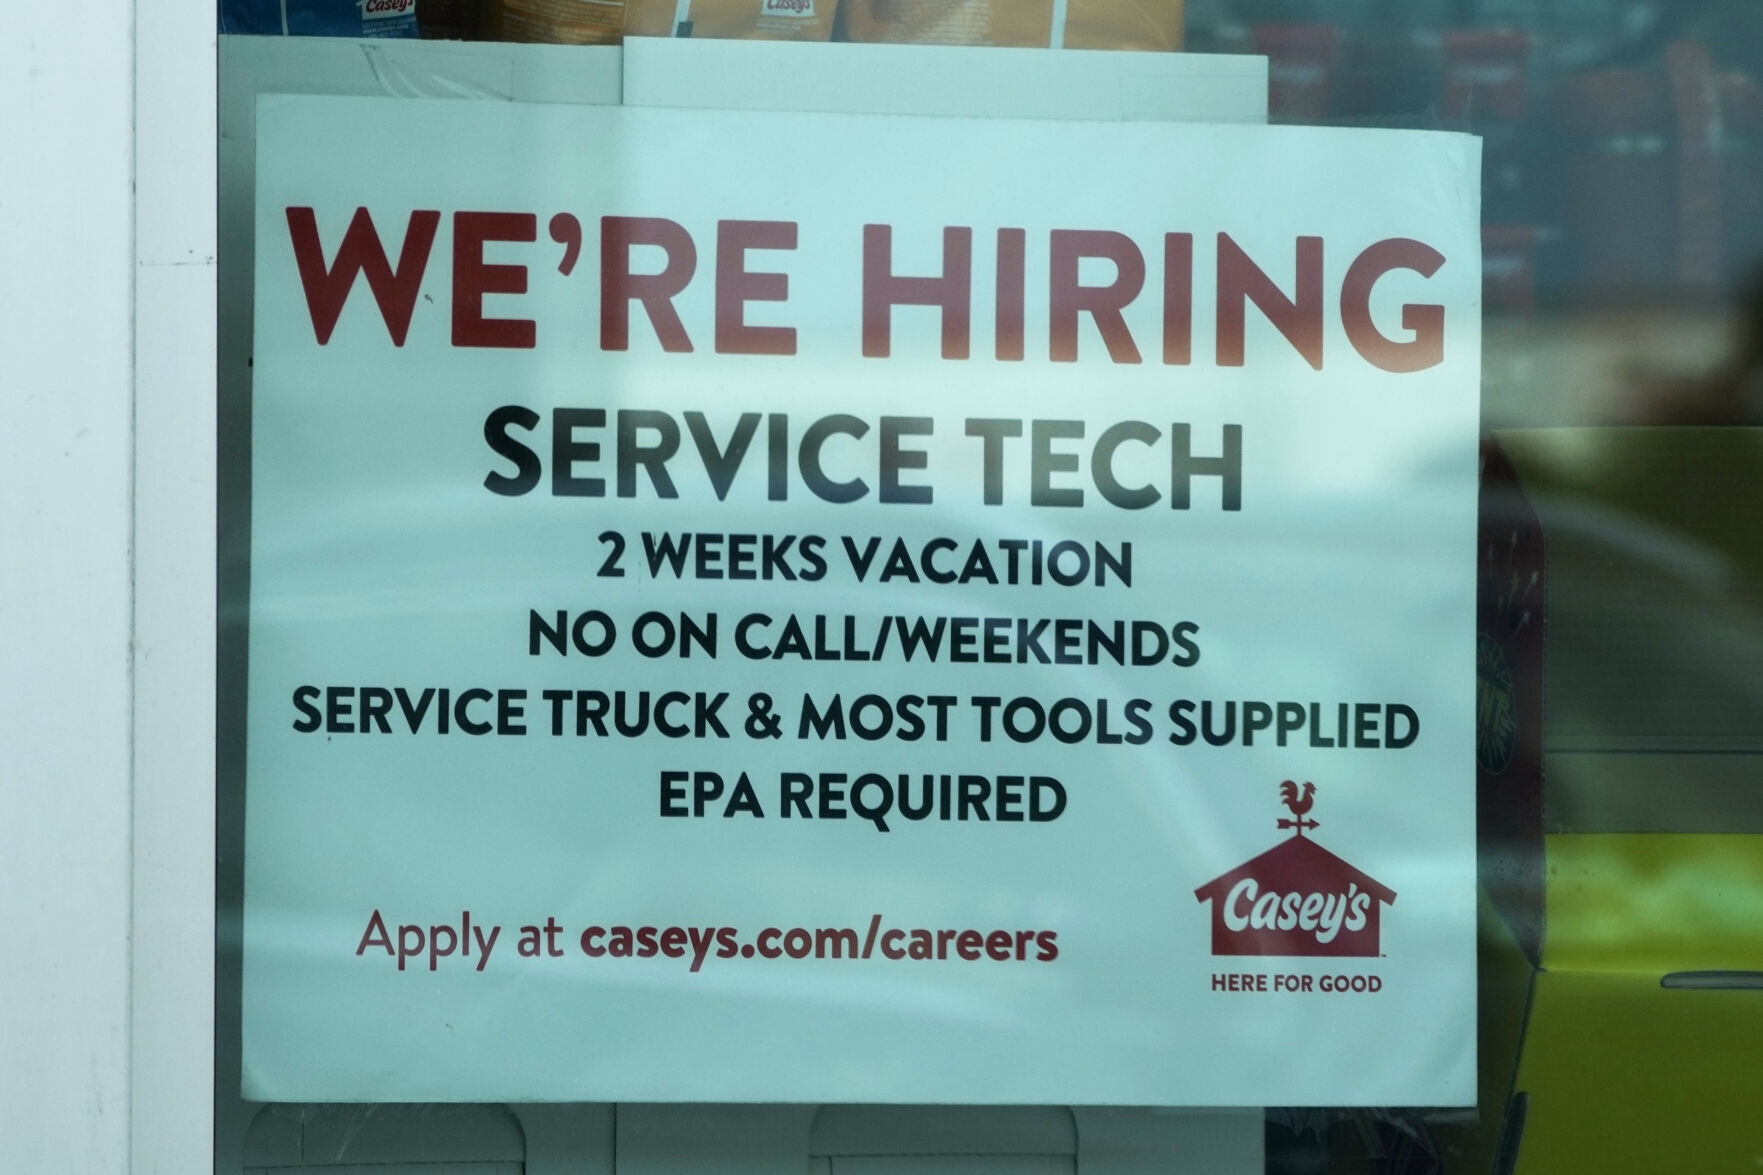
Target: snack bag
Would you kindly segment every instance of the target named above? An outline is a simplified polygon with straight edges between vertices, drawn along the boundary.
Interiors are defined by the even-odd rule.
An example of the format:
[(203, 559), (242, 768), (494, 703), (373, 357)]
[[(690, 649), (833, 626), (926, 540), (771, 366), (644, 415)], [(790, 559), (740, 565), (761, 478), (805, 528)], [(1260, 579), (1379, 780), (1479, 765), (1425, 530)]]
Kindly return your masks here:
[(1182, 47), (1183, 21), (1183, 0), (1069, 0), (1063, 42), (1065, 48), (1152, 51), (1176, 51)]
[(695, 38), (830, 41), (839, 0), (630, 0), (631, 15), (627, 28), (628, 34), (658, 36), (688, 35)]
[(395, 38), (413, 38), (419, 35), (416, 0), (220, 0), (219, 31), (228, 34)]
[(627, 14), (626, 0), (492, 0), (490, 11), (490, 32), (492, 39), (504, 41), (573, 44), (613, 44), (621, 40), (625, 30)]
[(1049, 44), (1054, 0), (847, 0), (846, 35), (854, 42), (1045, 47)]
[(850, 40), (864, 42), (1155, 50), (1175, 50), (1181, 45), (1182, 0), (1067, 0), (1066, 5), (1055, 5), (1054, 0), (847, 0), (845, 31)]

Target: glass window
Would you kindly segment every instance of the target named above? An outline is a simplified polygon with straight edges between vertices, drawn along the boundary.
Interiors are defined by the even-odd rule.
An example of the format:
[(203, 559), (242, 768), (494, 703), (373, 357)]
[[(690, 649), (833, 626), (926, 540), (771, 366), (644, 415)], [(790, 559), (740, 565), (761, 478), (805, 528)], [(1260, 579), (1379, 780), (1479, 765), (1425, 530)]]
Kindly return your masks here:
[[(1216, 1169), (1422, 1173), (1749, 1167), (1754, 1161), (1763, 949), (1754, 930), (1763, 907), (1763, 807), (1753, 782), (1763, 752), (1763, 9), (1747, 0), (221, 0), (221, 907), (217, 1170), (290, 1170), (384, 1162), (387, 1170), (502, 1172), (587, 1169), (567, 1165), (634, 1155), (713, 1155), (751, 1152), (787, 1164), (795, 1150), (829, 1175), (852, 1172), (1072, 1171), (1088, 1137), (1138, 1139), (1142, 1154), (1225, 1156)], [(263, 503), (296, 501), (286, 486), (264, 490), (293, 466), (253, 465), (253, 374), (262, 379), (262, 337), (253, 345), (252, 264), (265, 265), (263, 241), (254, 239), (252, 177), (276, 174), (274, 161), (253, 153), (266, 106), (251, 105), (256, 94), (327, 94), (615, 106), (640, 71), (639, 39), (966, 47), (940, 75), (914, 58), (914, 70), (878, 82), (852, 71), (841, 109), (947, 115), (935, 103), (966, 103), (974, 115), (1163, 120), (1243, 127), (1264, 119), (1282, 128), (1467, 132), (1480, 142), (1479, 287), (1463, 308), (1477, 317), (1480, 346), (1479, 499), (1473, 696), (1467, 648), (1452, 650), (1438, 630), (1405, 620), (1407, 639), (1458, 660), (1464, 724), (1473, 697), (1477, 954), (1475, 1107), (1366, 1106), (1348, 1076), (1354, 1058), (1342, 1056), (1342, 1096), (1332, 1106), (1270, 1107), (1256, 1120), (1248, 1143), (1239, 1118), (1094, 1108), (864, 1105), (730, 1108), (610, 1104), (522, 1105), (549, 1099), (513, 1085), (492, 1105), (378, 1106), (383, 1099), (326, 1095), (273, 1105), (242, 1102), (241, 991), (266, 979), (240, 960), (248, 925), (247, 845), (299, 792), (280, 792), (247, 810), (249, 675), (267, 636), (253, 627), (253, 493), (258, 495), (258, 539), (300, 537), (284, 518), (269, 530)], [(756, 355), (797, 345), (769, 304), (785, 302), (790, 281), (762, 263), (796, 250), (799, 212), (730, 237), (733, 214), (702, 227), (657, 220), (498, 219), (506, 210), (485, 210), (474, 257), (459, 250), (462, 221), (441, 225), (454, 268), (473, 263), (479, 278), (475, 304), (452, 303), (451, 331), (497, 333), (521, 328), (506, 310), (514, 297), (566, 279), (585, 248), (584, 272), (598, 280), (622, 263), (627, 331), (651, 331), (666, 352), (751, 347)], [(482, 512), (496, 491), (514, 501), (537, 485), (550, 502), (665, 492), (665, 460), (697, 445), (708, 479), (740, 477), (742, 454), (762, 451), (779, 415), (723, 418), (682, 410), (679, 417), (579, 415), (546, 419), (517, 406), (480, 413), (491, 495), (475, 484), (458, 493), (462, 512)], [(1023, 302), (1057, 281), (1058, 246), (1031, 234), (1057, 226), (990, 226), (900, 255), (901, 285), (883, 310), (926, 315), (941, 307), (941, 358), (971, 346), (975, 365), (1023, 361)], [(1171, 280), (1158, 313), (1123, 310), (1197, 244), (1160, 237), (1155, 251), (1091, 240), (1069, 256), (1074, 356), (1144, 349), (1146, 368), (1175, 364)], [(480, 724), (522, 721), (519, 704), (489, 693), (471, 703), (356, 684), (357, 693), (328, 695), (320, 682), (285, 717), (323, 732), (346, 724), (351, 736), (400, 721), (420, 725), (420, 706)], [(860, 411), (822, 426), (821, 444), (880, 445), (870, 480), (899, 492), (928, 487), (937, 452), (909, 439), (917, 425)], [(648, 85), (694, 95), (670, 104), (710, 105), (719, 85), (775, 110), (829, 109), (789, 92), (791, 85), (836, 88), (809, 58), (752, 58), (801, 72), (736, 80), (660, 73)], [(314, 514), (314, 527), (354, 527), (312, 539), (319, 558), (403, 541), (399, 513), (416, 517), (456, 489), (423, 484), (418, 473), (407, 499), (372, 503), (350, 516)], [(573, 628), (540, 616), (536, 596), (520, 584), (499, 602), (482, 590), (485, 611), (506, 605), (536, 659), (546, 647), (574, 656), (600, 638), (611, 640), (615, 619), (584, 610)], [(432, 241), (438, 225), (414, 209), (357, 264), (395, 337), (399, 284), (414, 240)], [(342, 221), (302, 228), (289, 208), (287, 266), (311, 296), (341, 271), (349, 246)], [(559, 701), (526, 701), (524, 720), (587, 729), (623, 723), (621, 679)], [(1248, 256), (1255, 292), (1239, 294), (1275, 325), (1303, 315), (1303, 245), (1285, 268)], [(378, 930), (398, 968), (428, 965), (444, 931), (449, 954), (470, 950), (472, 926), (412, 921), (420, 950), (394, 914)], [(1279, 186), (1332, 191), (1331, 147), (1350, 141), (1300, 133), (1265, 140), (1291, 146)], [(737, 782), (682, 773), (659, 802), (740, 817)], [(704, 691), (719, 690), (717, 665), (687, 664), (680, 729), (698, 740), (723, 721)], [(1011, 49), (1068, 52), (1072, 94), (1010, 78)], [(377, 614), (415, 608), (315, 574), (308, 606)], [(974, 260), (972, 236), (979, 238), (980, 310), (958, 340), (950, 296), (938, 283)], [(1086, 577), (1122, 556), (1089, 514), (1068, 538)], [(774, 462), (772, 486), (827, 492), (861, 483), (816, 467), (792, 472), (785, 456)], [(1012, 921), (1007, 944), (978, 932), (972, 959), (1051, 948)], [(583, 523), (584, 540), (605, 543), (605, 567), (643, 566), (622, 532)], [(1308, 795), (1293, 788), (1270, 810), (1296, 841), (1307, 835)], [(1050, 461), (1032, 474), (1048, 494), (1079, 461), (1047, 437), (1041, 443)], [(752, 566), (810, 572), (820, 556), (780, 555), (752, 539)], [(919, 990), (878, 981), (864, 999), (919, 1001), (954, 998), (934, 984)], [(630, 495), (573, 471), (616, 451)], [(797, 638), (880, 656), (880, 646), (854, 628)], [(1033, 764), (1023, 767), (1019, 801), (1025, 825), (1052, 793), (1035, 792)], [(710, 114), (655, 124), (681, 135), (737, 125)], [(1082, 722), (1088, 736), (1106, 716), (1073, 710), (997, 721)], [(920, 699), (910, 718), (887, 701), (888, 738), (895, 722), (936, 723), (938, 703)], [(646, 386), (642, 368), (609, 367), (632, 405)], [(886, 122), (852, 123), (876, 150), (898, 148)], [(1040, 676), (1075, 698), (1088, 689), (1085, 669)], [(403, 301), (403, 326), (424, 314), (420, 267)], [(1404, 1010), (1401, 1032), (1425, 1038), (1442, 1030), (1415, 1009)], [(1233, 434), (1213, 428), (1204, 459), (1230, 463)], [(861, 716), (854, 707), (838, 721), (854, 728), (884, 722), (881, 696)], [(1164, 643), (1194, 639), (1195, 659), (1217, 652), (1178, 624), (1159, 630)], [(1017, 433), (967, 435), (988, 446), (972, 480)], [(534, 539), (526, 518), (509, 514), (507, 553)], [(1024, 371), (1048, 342), (1030, 313)], [(647, 563), (661, 592), (668, 559), (691, 559), (652, 548)], [(1392, 202), (1418, 199), (1409, 175), (1388, 176)], [(1300, 713), (1289, 720), (1316, 748), (1322, 719)], [(682, 294), (695, 272), (739, 287)], [(999, 828), (1010, 817), (997, 779), (986, 802)], [(1112, 443), (1176, 444), (1160, 431), (1118, 435)], [(1201, 332), (1193, 363), (1227, 366)], [(1166, 160), (1170, 184), (1192, 179), (1192, 160)], [(698, 366), (696, 387), (720, 389), (721, 368)], [(860, 822), (858, 791), (827, 801)], [(333, 297), (328, 326), (367, 295)], [(907, 555), (908, 573), (932, 576), (934, 556)], [(1302, 377), (1300, 344), (1271, 343)], [(544, 264), (511, 261), (522, 247), (550, 249)], [(893, 237), (863, 237), (861, 255), (893, 247)], [(1419, 339), (1425, 318), (1390, 307)], [(366, 921), (355, 956), (380, 949)], [(1393, 748), (1399, 723), (1391, 710), (1378, 712)], [(1004, 342), (1015, 288), (1016, 353)], [(554, 167), (536, 154), (531, 162), (541, 188)], [(1119, 480), (1089, 482), (1093, 493), (1125, 492)], [(863, 302), (864, 355), (877, 319)], [(695, 556), (738, 566), (733, 548)], [(291, 915), (277, 933), (317, 932)], [(1135, 262), (1139, 282), (1110, 310)], [(1366, 556), (1406, 568), (1400, 549)], [(949, 603), (897, 603), (930, 616)], [(976, 650), (1004, 631), (976, 626)], [(1203, 266), (1211, 265), (1212, 238), (1197, 236)], [(1287, 723), (1282, 703), (1265, 706), (1269, 722)], [(467, 354), (459, 371), (495, 373)], [(740, 71), (740, 56), (715, 59), (715, 69)], [(1392, 617), (1409, 585), (1390, 584)], [(738, 700), (739, 722), (767, 720)], [(1116, 50), (1085, 65), (1076, 50)], [(963, 92), (963, 77), (1003, 79)], [(1221, 484), (1213, 517), (1233, 509)], [(437, 821), (437, 838), (471, 831)], [(376, 460), (401, 460), (396, 437)], [(445, 650), (408, 651), (442, 665)], [(792, 949), (788, 927), (777, 927), (779, 950)], [(828, 364), (826, 378), (838, 385), (846, 369)], [(632, 1103), (668, 1102), (664, 1088)], [(1295, 243), (1306, 230), (1293, 226), (1282, 240)]]

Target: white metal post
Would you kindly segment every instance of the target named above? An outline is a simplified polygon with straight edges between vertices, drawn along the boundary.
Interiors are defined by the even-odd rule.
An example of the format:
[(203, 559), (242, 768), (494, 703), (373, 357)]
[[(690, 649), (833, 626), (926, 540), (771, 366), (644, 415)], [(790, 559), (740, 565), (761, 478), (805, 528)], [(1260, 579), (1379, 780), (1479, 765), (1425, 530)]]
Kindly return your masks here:
[(77, 14), (29, 4), (10, 12), (0, 47), (0, 429), (0, 922), (7, 930), (0, 971), (0, 1124), (8, 1168), (43, 1175), (205, 1171), (211, 1163), (213, 886), (213, 10), (161, 0), (102, 0)]

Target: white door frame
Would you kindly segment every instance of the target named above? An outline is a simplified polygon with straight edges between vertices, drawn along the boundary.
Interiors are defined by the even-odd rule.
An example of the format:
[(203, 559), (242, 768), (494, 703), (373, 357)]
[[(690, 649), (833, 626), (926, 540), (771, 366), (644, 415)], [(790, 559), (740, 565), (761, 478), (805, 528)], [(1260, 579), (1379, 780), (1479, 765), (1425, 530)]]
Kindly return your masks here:
[(0, 46), (0, 634), (0, 920), (8, 939), (0, 956), (0, 1124), (9, 1167), (50, 1175), (204, 1172), (212, 1167), (214, 708), (214, 9), (178, 0), (99, 0), (74, 11), (30, 3), (11, 6)]
[(212, 1171), (214, 1086), (216, 411), (216, 16), (212, 4), (173, 0), (135, 0), (135, 168), (133, 842), (130, 1171), (138, 1175)]

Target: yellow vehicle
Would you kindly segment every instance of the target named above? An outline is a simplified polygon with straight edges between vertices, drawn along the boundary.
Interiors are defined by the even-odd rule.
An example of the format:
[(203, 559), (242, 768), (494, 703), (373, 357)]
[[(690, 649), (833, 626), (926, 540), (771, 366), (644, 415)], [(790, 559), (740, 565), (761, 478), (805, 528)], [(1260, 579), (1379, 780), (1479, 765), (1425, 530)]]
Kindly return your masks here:
[(1514, 1084), (1525, 1109), (1515, 1157), (1519, 1173), (1676, 1171), (1693, 1154), (1697, 1171), (1756, 1170), (1763, 1164), (1763, 796), (1763, 429), (1544, 430), (1507, 443), (1544, 526), (1549, 562), (1544, 775), (1546, 929)]
[[(1763, 794), (1763, 428), (1539, 429), (1500, 437), (1541, 526), (1547, 553), (1546, 697), (1541, 731), (1542, 823), (1525, 854), (1540, 852), (1540, 889), (1532, 896), (1499, 887), (1519, 842), (1484, 843), (1482, 976), (1482, 1089), (1479, 1121), (1437, 1127), (1437, 1170), (1554, 1175), (1563, 1172), (1661, 1172), (1683, 1170), (1752, 1171), (1763, 1164)], [(1501, 795), (1508, 782), (1483, 774), (1484, 799), (1522, 807), (1523, 795)], [(1541, 915), (1540, 936), (1527, 943), (1527, 913)]]

